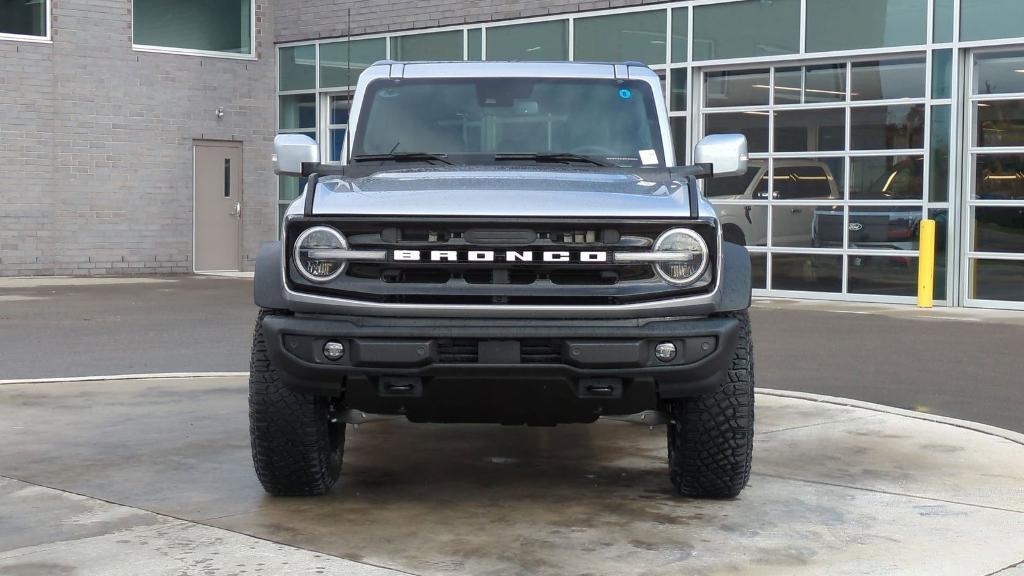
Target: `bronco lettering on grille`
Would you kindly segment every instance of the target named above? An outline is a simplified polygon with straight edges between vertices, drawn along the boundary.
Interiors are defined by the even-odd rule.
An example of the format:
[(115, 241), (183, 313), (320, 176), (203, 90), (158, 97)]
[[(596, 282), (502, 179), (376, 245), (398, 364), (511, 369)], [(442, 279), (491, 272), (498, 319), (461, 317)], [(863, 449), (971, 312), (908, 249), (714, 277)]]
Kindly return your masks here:
[(393, 250), (392, 255), (392, 260), (402, 262), (417, 262), (421, 261), (440, 262), (494, 262), (517, 263), (531, 263), (535, 262), (548, 263), (580, 262), (585, 263), (604, 263), (609, 261), (608, 252), (598, 251), (582, 251), (578, 252), (562, 251), (522, 251), (510, 250), (506, 251), (474, 250), (469, 251), (441, 250), (424, 251), (416, 250)]

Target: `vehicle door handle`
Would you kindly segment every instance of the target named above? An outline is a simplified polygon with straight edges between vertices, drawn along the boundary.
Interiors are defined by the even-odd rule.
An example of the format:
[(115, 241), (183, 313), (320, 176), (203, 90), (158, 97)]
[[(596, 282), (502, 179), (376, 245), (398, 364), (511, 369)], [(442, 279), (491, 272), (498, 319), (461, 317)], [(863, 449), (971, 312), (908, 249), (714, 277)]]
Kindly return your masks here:
[(229, 212), (229, 215), (237, 217), (240, 217), (241, 213), (241, 206), (240, 202), (236, 202), (234, 205), (233, 209)]
[(802, 209), (800, 208), (791, 208), (791, 213), (796, 214), (802, 213)]

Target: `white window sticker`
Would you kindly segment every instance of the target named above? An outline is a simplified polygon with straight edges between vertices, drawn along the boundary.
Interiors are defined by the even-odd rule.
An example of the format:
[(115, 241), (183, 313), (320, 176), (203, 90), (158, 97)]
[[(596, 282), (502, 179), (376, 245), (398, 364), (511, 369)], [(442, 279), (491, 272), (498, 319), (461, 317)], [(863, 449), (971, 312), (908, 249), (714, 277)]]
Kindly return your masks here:
[(658, 160), (657, 153), (652, 149), (646, 149), (638, 151), (640, 158), (643, 165), (654, 165), (658, 164)]

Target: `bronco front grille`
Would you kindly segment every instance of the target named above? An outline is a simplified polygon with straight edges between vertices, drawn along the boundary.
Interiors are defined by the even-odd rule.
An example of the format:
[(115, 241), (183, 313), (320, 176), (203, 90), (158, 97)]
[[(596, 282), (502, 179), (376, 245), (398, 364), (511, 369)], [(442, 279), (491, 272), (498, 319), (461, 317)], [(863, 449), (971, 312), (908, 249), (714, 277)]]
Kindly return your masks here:
[[(292, 219), (289, 226), (286, 254), (291, 254), (291, 243), (302, 230), (312, 225), (330, 225), (344, 233), (352, 250), (408, 250), (420, 252), (451, 251), (461, 255), (480, 250), (502, 253), (509, 250), (560, 251), (573, 255), (567, 262), (470, 262), (460, 256), (456, 261), (411, 261), (351, 262), (340, 277), (323, 285), (309, 283), (293, 270), (288, 277), (304, 291), (389, 303), (458, 304), (550, 304), (605, 305), (662, 298), (708, 290), (714, 279), (714, 266), (709, 266), (709, 274), (697, 286), (684, 289), (663, 282), (648, 263), (584, 262), (576, 256), (587, 251), (617, 252), (650, 250), (658, 236), (667, 229), (683, 224), (678, 221), (629, 222), (592, 220), (573, 221), (448, 219), (414, 224), (386, 219), (315, 218)], [(685, 222), (703, 235), (716, 262), (717, 232), (712, 223), (698, 220)]]
[[(473, 339), (444, 339), (437, 342), (438, 362), (449, 364), (472, 364), (479, 362), (479, 340)], [(519, 361), (524, 364), (547, 364), (562, 363), (562, 358), (560, 352), (561, 341), (549, 339), (525, 339), (520, 342)]]

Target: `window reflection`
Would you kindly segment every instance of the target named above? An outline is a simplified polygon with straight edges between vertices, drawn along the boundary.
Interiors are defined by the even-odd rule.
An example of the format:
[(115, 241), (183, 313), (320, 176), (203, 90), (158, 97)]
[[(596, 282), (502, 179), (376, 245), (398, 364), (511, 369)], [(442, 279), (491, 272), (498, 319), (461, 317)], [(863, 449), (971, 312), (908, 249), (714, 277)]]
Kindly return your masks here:
[(800, 0), (746, 0), (693, 7), (693, 60), (723, 59), (798, 53), (800, 48)]
[(975, 198), (986, 200), (1024, 200), (1024, 155), (1016, 154), (980, 155), (976, 162), (976, 179)]
[(852, 63), (851, 74), (851, 99), (856, 100), (881, 100), (925, 97), (926, 75), (925, 59), (912, 59), (858, 62)]
[(772, 206), (772, 245), (780, 247), (794, 247), (837, 248), (842, 247), (844, 206), (798, 205), (787, 204)]
[(280, 91), (291, 90), (316, 89), (316, 69), (315, 65), (316, 55), (316, 45), (302, 45), (291, 47), (283, 47), (278, 50), (279, 81), (278, 86)]
[(666, 12), (662, 10), (608, 15), (575, 19), (574, 27), (574, 59), (584, 61), (639, 61), (649, 65), (665, 63)]
[(948, 265), (948, 230), (949, 226), (948, 209), (943, 208), (929, 210), (929, 219), (936, 221), (935, 246), (935, 264), (933, 296), (935, 300), (943, 300), (947, 299), (946, 290), (946, 284)]
[(979, 207), (974, 207), (974, 235), (972, 249), (976, 251), (1010, 253), (1024, 253), (1024, 207)]
[(677, 165), (683, 165), (687, 163), (688, 152), (687, 137), (687, 117), (673, 117), (669, 120), (672, 133), (672, 140), (676, 158)]
[(808, 158), (788, 159), (780, 158), (774, 160), (772, 187), (772, 200), (802, 200), (817, 199), (834, 200), (841, 199), (843, 194), (845, 170), (843, 158)]
[(805, 67), (805, 94), (804, 98), (806, 103), (841, 101), (846, 100), (846, 63)]
[[(134, 0), (131, 4), (133, 42), (140, 45), (241, 54), (250, 54), (252, 50), (252, 4), (247, 0), (222, 0), (214, 2), (203, 0), (180, 0), (170, 3), (159, 0)], [(14, 24), (28, 16), (30, 21), (22, 21), (23, 25), (33, 21), (45, 23), (46, 1), (27, 0), (11, 1), (0, 2), (0, 33), (9, 31), (9, 20), (15, 20)], [(44, 30), (39, 30), (39, 35), (43, 35)]]
[(861, 107), (851, 108), (851, 149), (862, 150), (913, 149), (923, 147), (925, 109), (923, 103), (913, 105), (900, 105)]
[(672, 62), (677, 63), (687, 61), (688, 41), (688, 22), (689, 10), (685, 7), (672, 9), (672, 36), (671, 40), (672, 44)]
[(486, 40), (486, 52), (488, 60), (554, 61), (568, 59), (568, 20), (556, 20), (554, 21), (538, 22), (492, 27), (487, 29)]
[[(767, 167), (767, 160), (755, 159), (749, 161), (746, 173), (738, 176), (718, 177), (704, 181), (704, 193), (708, 198), (723, 199), (767, 199), (767, 179), (764, 174)], [(757, 181), (755, 186), (755, 177)]]
[(286, 201), (290, 202), (299, 196), (304, 188), (306, 179), (297, 177), (287, 176), (279, 176), (279, 201)]
[(670, 109), (674, 111), (685, 111), (687, 107), (688, 94), (687, 87), (688, 82), (687, 77), (687, 68), (672, 69), (671, 79)]
[(739, 70), (715, 72), (705, 74), (705, 105), (709, 107), (769, 105), (770, 83), (769, 69), (759, 70)]
[(330, 134), (331, 150), (330, 161), (336, 162), (341, 160), (342, 149), (345, 141), (346, 131), (344, 128), (338, 128), (336, 129), (331, 129)]
[(776, 105), (785, 104), (797, 104), (802, 102), (803, 80), (803, 67), (788, 67), (786, 68), (776, 68), (775, 73), (774, 96), (774, 101)]
[(767, 285), (767, 254), (763, 253), (758, 253), (750, 252), (751, 264), (752, 288), (757, 289), (766, 289)]
[(876, 250), (917, 250), (919, 245), (919, 227), (922, 216), (921, 206), (850, 206), (848, 229), (849, 247)]
[(942, 202), (947, 201), (950, 178), (950, 164), (951, 116), (950, 105), (932, 105), (931, 114), (930, 147), (929, 152), (930, 176), (929, 185), (930, 189), (929, 199), (934, 202)]
[(917, 292), (918, 270), (918, 257), (898, 256), (849, 255), (848, 260), (848, 292), (864, 294), (899, 296), (915, 296)]
[(774, 98), (776, 104), (834, 102), (846, 100), (846, 63), (838, 63), (803, 67), (777, 68), (775, 74)]
[(750, 111), (746, 112), (705, 114), (705, 128), (705, 135), (736, 133), (744, 134), (747, 138), (749, 151), (755, 153), (768, 152), (769, 146), (769, 112)]
[(830, 292), (840, 292), (842, 288), (842, 255), (830, 255), (780, 254), (776, 253), (771, 255), (772, 263), (772, 288), (776, 290)]
[(460, 30), (391, 37), (391, 57), (396, 60), (403, 60), (407, 61), (416, 60), (463, 60), (463, 35)]
[(977, 259), (972, 263), (971, 297), (977, 299), (1011, 301), (1024, 302), (1024, 261), (1014, 260)]
[[(977, 146), (999, 146), (1003, 147), (1024, 146), (1024, 100), (1016, 100), (1012, 101), (1000, 101), (982, 102), (977, 104)], [(1024, 72), (1019, 75), (1024, 76)]]
[(932, 71), (932, 83), (931, 88), (932, 94), (932, 98), (941, 99), (946, 99), (951, 97), (952, 91), (953, 79), (952, 65), (953, 67), (953, 53), (952, 49), (933, 50)]
[(960, 41), (1010, 38), (1021, 36), (1021, 23), (1024, 19), (1024, 3), (1019, 0), (960, 0)]
[(385, 58), (386, 50), (386, 42), (384, 38), (373, 38), (369, 39), (324, 43), (320, 45), (319, 59), (320, 69), (320, 87), (333, 87), (354, 86), (363, 70), (377, 61)]
[[(46, 0), (13, 2), (7, 1), (0, 3), (0, 33), (21, 35), (46, 36), (46, 21), (48, 8)], [(145, 35), (140, 29), (142, 24), (136, 16), (136, 36), (141, 39), (136, 41), (141, 44), (146, 43)], [(173, 24), (186, 28), (190, 26), (191, 22), (173, 23), (173, 15), (165, 14), (163, 29), (169, 28), (166, 21), (171, 19)], [(218, 30), (209, 35), (222, 42), (226, 39), (219, 36), (226, 30)], [(227, 23), (237, 31), (239, 27), (236, 14), (233, 25), (229, 14)], [(152, 2), (140, 2), (136, 12), (148, 4), (152, 6)], [(158, 5), (156, 13), (163, 12)], [(225, 36), (231, 37), (229, 32)]]
[(978, 55), (975, 60), (974, 77), (974, 93), (982, 95), (1012, 93), (1024, 93), (1024, 75), (1018, 71), (1024, 69), (1024, 52), (984, 55)]
[(482, 34), (481, 29), (477, 28), (467, 30), (467, 49), (466, 58), (470, 61), (482, 61)]
[(349, 96), (332, 96), (330, 103), (331, 108), (330, 121), (331, 124), (348, 124), (349, 114), (351, 101)]
[(782, 152), (824, 151), (840, 151), (845, 149), (845, 110), (841, 108), (819, 110), (803, 110), (781, 111), (775, 113), (775, 150)]
[(726, 241), (749, 246), (767, 246), (768, 205), (717, 204), (716, 209), (723, 227), (723, 236)]
[(285, 129), (316, 128), (316, 94), (294, 94), (279, 96), (279, 129)]
[(912, 199), (919, 200), (923, 198), (924, 156), (883, 156), (879, 157), (851, 157), (851, 175), (850, 198), (854, 200), (899, 200)]
[(806, 45), (809, 52), (858, 49), (906, 45), (923, 44), (926, 40), (926, 24), (929, 0), (809, 0), (807, 4), (806, 25)]

